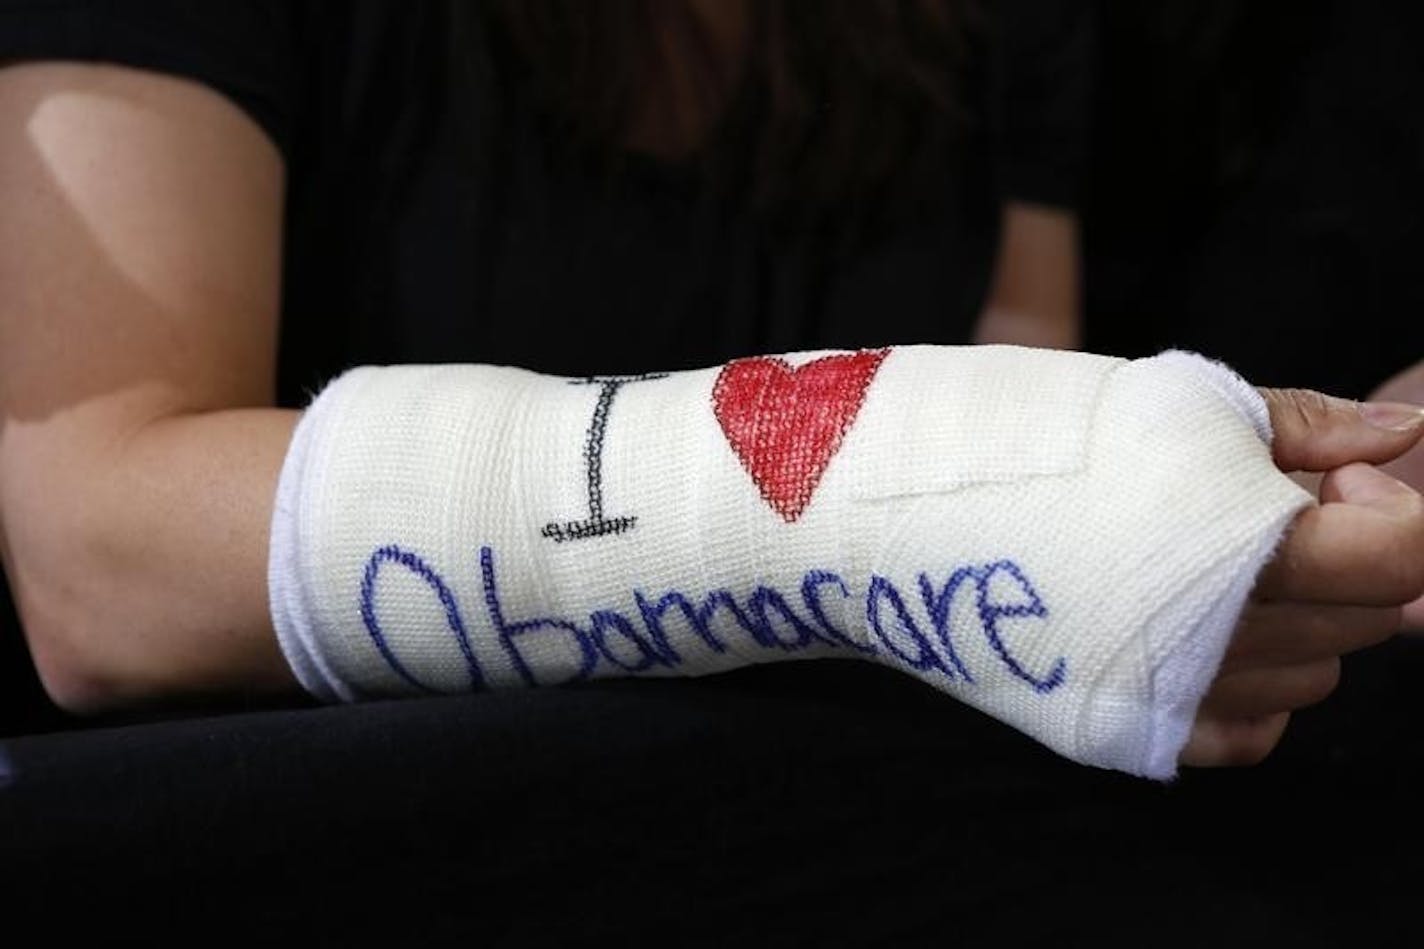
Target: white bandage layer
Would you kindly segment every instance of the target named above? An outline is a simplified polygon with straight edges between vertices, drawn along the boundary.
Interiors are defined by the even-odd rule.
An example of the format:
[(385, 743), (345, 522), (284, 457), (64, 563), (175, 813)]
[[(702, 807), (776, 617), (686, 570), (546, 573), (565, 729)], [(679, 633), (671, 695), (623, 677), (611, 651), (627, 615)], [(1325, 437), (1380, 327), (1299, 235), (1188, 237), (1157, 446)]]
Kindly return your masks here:
[(917, 347), (765, 357), (698, 372), (570, 380), (488, 365), (364, 368), (345, 373), (319, 396), (300, 423), (283, 470), (273, 525), (270, 579), (273, 618), (285, 656), (305, 688), (325, 699), (546, 684), (610, 675), (697, 675), (775, 659), (849, 655), (896, 666), (1021, 729), (1075, 761), (1167, 778), (1255, 577), (1307, 496), (1271, 464), (1266, 409), (1252, 389), (1223, 366), (1183, 352), (1138, 361), (1008, 347)]

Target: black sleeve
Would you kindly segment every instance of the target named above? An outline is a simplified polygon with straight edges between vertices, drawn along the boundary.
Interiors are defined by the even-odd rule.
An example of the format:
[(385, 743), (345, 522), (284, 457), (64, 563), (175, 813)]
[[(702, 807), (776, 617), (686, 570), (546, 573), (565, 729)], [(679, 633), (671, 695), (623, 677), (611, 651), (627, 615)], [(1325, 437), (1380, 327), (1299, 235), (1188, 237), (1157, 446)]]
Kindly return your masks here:
[(1086, 0), (1002, 0), (996, 7), (991, 73), (992, 117), (996, 174), (1001, 198), (1072, 208), (1079, 205), (1088, 157), (1089, 117), (1088, 112), (1093, 58), (1094, 4)]
[(39, 59), (107, 62), (177, 75), (204, 83), (232, 100), (257, 122), (286, 158), (288, 153), (296, 95), (297, 70), (293, 49), (295, 10), (299, 4), (283, 0), (221, 0), (212, 3), (177, 0), (0, 0), (0, 62)]

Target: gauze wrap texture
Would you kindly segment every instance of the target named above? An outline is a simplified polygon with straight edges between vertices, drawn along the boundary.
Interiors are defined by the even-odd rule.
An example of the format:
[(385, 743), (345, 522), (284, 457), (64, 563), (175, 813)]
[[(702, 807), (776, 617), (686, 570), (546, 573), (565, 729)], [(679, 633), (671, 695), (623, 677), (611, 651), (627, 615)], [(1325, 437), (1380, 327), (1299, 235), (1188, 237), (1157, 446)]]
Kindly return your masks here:
[(897, 666), (1081, 762), (1157, 778), (1169, 777), (1255, 578), (1308, 496), (1271, 463), (1269, 418), (1259, 394), (1223, 365), (1182, 351), (1136, 361), (1016, 347), (907, 346), (861, 353), (805, 353), (736, 361), (724, 367), (623, 380), (572, 380), (483, 365), (364, 367), (345, 372), (319, 395), (300, 422), (282, 472), (273, 524), (269, 578), (273, 618), (283, 652), (303, 687), (324, 700), (548, 684), (609, 675), (699, 675), (775, 659), (850, 656)]

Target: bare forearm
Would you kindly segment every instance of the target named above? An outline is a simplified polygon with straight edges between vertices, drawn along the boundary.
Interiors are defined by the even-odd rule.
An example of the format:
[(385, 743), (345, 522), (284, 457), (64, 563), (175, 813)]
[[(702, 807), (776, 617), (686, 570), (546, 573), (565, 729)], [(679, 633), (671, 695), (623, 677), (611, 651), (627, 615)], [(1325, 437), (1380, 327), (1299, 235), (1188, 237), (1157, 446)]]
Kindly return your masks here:
[(1074, 349), (1082, 343), (1079, 313), (1079, 270), (1078, 227), (1075, 215), (1065, 210), (1010, 202), (1002, 215), (1000, 240), (989, 294), (974, 334), (975, 343), (1000, 343), (1049, 348)]
[(275, 486), (298, 413), (272, 409), (237, 409), (159, 418), (110, 443), (95, 447), (35, 445), (39, 463), (5, 473), (7, 560), (36, 663), (51, 695), (72, 710), (91, 711), (161, 697), (294, 686), (271, 632), (266, 587), (268, 535)]

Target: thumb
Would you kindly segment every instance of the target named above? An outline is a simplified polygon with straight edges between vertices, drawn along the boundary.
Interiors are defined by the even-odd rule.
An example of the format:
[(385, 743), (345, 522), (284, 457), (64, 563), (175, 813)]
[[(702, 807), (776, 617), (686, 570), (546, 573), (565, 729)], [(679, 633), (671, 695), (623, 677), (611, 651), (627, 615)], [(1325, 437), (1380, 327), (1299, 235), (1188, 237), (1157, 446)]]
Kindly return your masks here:
[(1418, 442), (1424, 434), (1424, 407), (1400, 402), (1357, 402), (1325, 395), (1311, 390), (1261, 388), (1260, 392), (1268, 408), (1274, 433), (1272, 452), (1276, 465), (1284, 471), (1324, 471), (1354, 462), (1382, 463), (1398, 457)]

